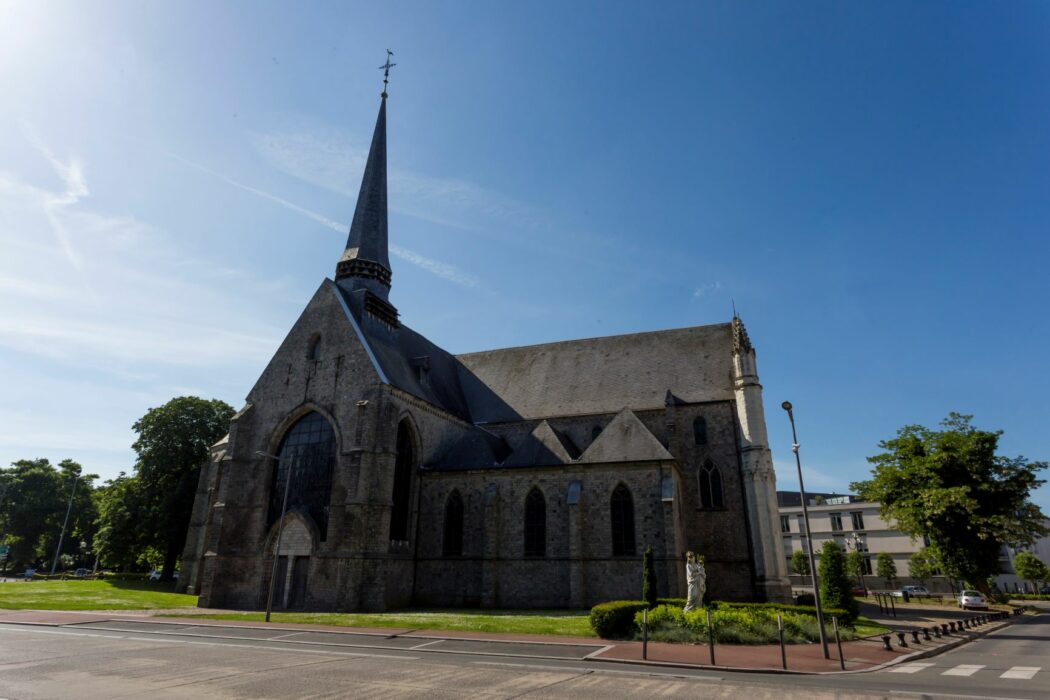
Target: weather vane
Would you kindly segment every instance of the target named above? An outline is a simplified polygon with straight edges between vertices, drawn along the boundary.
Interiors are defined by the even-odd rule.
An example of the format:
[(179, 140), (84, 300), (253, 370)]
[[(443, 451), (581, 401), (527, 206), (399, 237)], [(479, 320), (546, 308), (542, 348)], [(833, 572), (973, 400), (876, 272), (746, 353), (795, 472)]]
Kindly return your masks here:
[(391, 63), (390, 58), (395, 54), (387, 48), (387, 58), (385, 64), (378, 68), (384, 70), (384, 81), (383, 79), (384, 86), (382, 95), (383, 99), (387, 97), (387, 87), (389, 75), (389, 69), (397, 65), (396, 63)]

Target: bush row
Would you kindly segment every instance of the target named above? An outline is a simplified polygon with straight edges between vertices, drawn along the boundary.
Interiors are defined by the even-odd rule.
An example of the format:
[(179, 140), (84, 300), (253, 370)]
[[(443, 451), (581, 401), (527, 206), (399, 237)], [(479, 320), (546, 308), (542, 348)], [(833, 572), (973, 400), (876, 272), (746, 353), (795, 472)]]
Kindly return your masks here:
[(592, 628), (599, 637), (605, 639), (634, 637), (634, 619), (636, 614), (649, 607), (647, 601), (622, 601), (612, 601), (595, 605), (590, 612), (590, 624)]

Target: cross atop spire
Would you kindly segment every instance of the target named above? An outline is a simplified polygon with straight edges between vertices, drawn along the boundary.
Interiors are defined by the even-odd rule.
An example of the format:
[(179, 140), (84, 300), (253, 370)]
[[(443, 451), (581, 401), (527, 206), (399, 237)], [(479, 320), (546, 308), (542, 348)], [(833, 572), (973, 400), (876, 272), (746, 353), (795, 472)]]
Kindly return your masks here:
[(396, 63), (391, 63), (390, 59), (395, 54), (387, 48), (387, 58), (385, 64), (378, 68), (384, 70), (384, 78), (383, 82), (384, 86), (383, 91), (381, 94), (382, 98), (386, 99), (388, 95), (387, 92), (387, 88), (390, 68), (391, 68), (397, 65)]

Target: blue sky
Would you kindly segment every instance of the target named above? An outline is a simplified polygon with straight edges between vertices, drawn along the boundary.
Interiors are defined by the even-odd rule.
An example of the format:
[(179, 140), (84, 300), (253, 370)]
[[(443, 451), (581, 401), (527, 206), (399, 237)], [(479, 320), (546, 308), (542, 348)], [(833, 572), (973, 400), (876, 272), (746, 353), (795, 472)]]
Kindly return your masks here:
[[(794, 402), (810, 489), (841, 489), (867, 473), (866, 457), (905, 423), (935, 424), (951, 410), (975, 414), (978, 426), (1004, 429), (1003, 452), (1050, 459), (1047, 357), (1050, 244), (1050, 7), (1044, 3), (720, 3), (534, 2), (242, 3), (0, 2), (0, 307), (0, 462), (29, 457), (74, 458), (105, 478), (132, 467), (133, 420), (173, 396), (189, 392), (239, 405), (320, 280), (333, 274), (351, 215), (378, 103), (385, 48), (395, 50), (388, 127), (394, 301), (405, 322), (453, 352), (728, 321), (734, 299), (756, 345), (780, 487), (794, 486), (789, 430), (779, 402)], [(1050, 512), (1050, 488), (1036, 498)]]

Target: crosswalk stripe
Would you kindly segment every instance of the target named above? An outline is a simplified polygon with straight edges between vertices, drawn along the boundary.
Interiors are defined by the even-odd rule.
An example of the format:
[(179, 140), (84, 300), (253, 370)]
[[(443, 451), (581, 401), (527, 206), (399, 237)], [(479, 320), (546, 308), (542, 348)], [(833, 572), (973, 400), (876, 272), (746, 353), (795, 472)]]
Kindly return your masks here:
[(1036, 673), (1040, 671), (1042, 667), (1035, 667), (1015, 666), (1003, 673), (999, 678), (1014, 679), (1030, 679), (1034, 677)]
[(912, 674), (935, 665), (934, 663), (908, 663), (893, 668), (888, 672), (897, 673), (903, 673)]
[(979, 670), (986, 667), (983, 665), (968, 665), (962, 664), (943, 672), (941, 675), (950, 676), (971, 676)]

